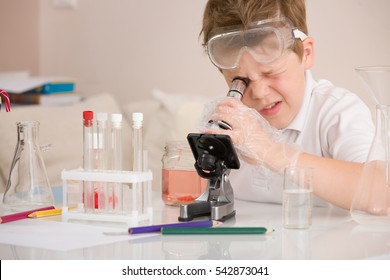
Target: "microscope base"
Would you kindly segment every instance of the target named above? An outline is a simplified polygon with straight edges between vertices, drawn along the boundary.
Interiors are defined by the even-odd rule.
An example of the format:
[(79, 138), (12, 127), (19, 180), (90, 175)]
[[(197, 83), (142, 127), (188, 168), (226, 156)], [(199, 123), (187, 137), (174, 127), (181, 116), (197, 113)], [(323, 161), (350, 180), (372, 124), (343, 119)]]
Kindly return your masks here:
[(221, 221), (225, 221), (230, 218), (235, 216), (236, 211), (234, 209), (234, 204), (231, 202), (215, 203), (208, 201), (197, 201), (190, 204), (180, 206), (180, 215), (178, 219), (180, 221), (190, 221), (197, 217), (210, 216), (211, 220)]

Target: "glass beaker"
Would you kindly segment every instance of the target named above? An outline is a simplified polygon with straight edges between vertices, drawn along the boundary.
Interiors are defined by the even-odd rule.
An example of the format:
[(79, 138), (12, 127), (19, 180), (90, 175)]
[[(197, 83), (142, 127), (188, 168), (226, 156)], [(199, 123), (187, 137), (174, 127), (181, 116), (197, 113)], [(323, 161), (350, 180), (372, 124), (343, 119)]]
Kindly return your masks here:
[(50, 206), (54, 204), (53, 196), (50, 184), (48, 179), (44, 162), (41, 153), (41, 147), (38, 143), (39, 125), (38, 121), (17, 122), (17, 142), (9, 176), (3, 200), (4, 207), (13, 211), (18, 211), (34, 209), (39, 207)]
[(356, 69), (357, 73), (369, 90), (377, 103), (376, 110), (376, 129), (374, 138), (360, 179), (358, 187), (351, 205), (351, 214), (353, 219), (361, 224), (373, 226), (390, 226), (390, 96), (390, 66), (374, 66), (372, 67), (362, 67)]
[(196, 199), (204, 192), (207, 186), (207, 180), (200, 177), (194, 167), (195, 159), (191, 151), (191, 149), (188, 143), (183, 141), (169, 141), (165, 147), (165, 152), (162, 159), (162, 198), (165, 204), (170, 205), (177, 206), (184, 204), (192, 203)]

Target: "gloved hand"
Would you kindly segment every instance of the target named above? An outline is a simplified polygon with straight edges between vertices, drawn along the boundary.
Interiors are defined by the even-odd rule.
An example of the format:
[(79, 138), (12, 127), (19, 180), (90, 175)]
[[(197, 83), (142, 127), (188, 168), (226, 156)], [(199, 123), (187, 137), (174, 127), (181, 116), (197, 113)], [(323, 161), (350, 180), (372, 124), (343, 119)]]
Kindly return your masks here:
[[(286, 167), (295, 165), (300, 153), (298, 149), (287, 143), (281, 138), (281, 134), (278, 130), (274, 128), (255, 110), (246, 106), (240, 101), (233, 98), (226, 98), (216, 100), (206, 106), (200, 128), (202, 133), (217, 134), (226, 134), (230, 136), (239, 155), (242, 159), (251, 164), (264, 166), (278, 173), (283, 173)], [(219, 121), (223, 120), (231, 126), (233, 130), (224, 130), (211, 127), (207, 124), (208, 120)]]

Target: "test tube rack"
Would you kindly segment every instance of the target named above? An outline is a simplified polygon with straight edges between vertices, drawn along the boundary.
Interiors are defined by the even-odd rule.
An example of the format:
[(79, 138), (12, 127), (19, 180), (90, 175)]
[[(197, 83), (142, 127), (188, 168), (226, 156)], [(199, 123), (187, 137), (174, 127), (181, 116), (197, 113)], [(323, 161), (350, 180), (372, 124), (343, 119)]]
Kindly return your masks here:
[[(135, 226), (142, 222), (152, 222), (153, 216), (153, 212), (151, 198), (151, 184), (153, 176), (150, 170), (145, 172), (125, 171), (116, 171), (112, 170), (96, 171), (98, 170), (89, 171), (79, 168), (80, 169), (63, 170), (61, 176), (63, 183), (63, 198), (62, 221), (77, 220), (99, 221), (121, 223), (125, 223), (130, 226)], [(105, 192), (114, 185), (119, 185), (121, 189), (121, 197), (117, 199), (122, 199), (123, 203), (122, 209), (95, 209), (95, 202), (92, 207), (87, 208), (83, 200), (84, 194), (84, 182), (92, 182), (93, 185), (104, 186)], [(69, 211), (69, 206), (77, 205), (76, 209)], [(70, 198), (74, 195), (77, 199)], [(109, 197), (108, 192), (104, 196)]]

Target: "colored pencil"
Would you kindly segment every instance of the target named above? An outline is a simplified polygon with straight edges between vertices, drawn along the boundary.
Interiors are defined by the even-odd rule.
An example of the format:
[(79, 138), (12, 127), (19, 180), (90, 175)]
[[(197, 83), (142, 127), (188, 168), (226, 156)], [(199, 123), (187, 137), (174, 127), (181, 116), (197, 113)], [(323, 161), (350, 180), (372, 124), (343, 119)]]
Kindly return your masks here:
[(168, 228), (162, 228), (161, 232), (163, 233), (161, 234), (265, 234), (269, 232), (274, 231), (263, 227), (221, 227), (199, 228), (191, 227), (183, 228), (179, 228), (172, 227)]
[[(39, 211), (34, 212), (28, 215), (29, 218), (38, 218), (51, 216), (58, 215), (62, 214), (62, 208), (57, 208), (55, 209)], [(76, 208), (76, 206), (71, 206), (67, 208), (70, 210)]]
[(210, 220), (205, 220), (203, 221), (182, 222), (180, 223), (166, 224), (156, 225), (137, 227), (129, 228), (128, 231), (129, 234), (136, 234), (145, 233), (160, 232), (162, 228), (169, 228), (173, 227), (177, 228), (190, 227), (210, 227), (222, 223)]
[(55, 207), (53, 206), (50, 206), (41, 208), (37, 209), (34, 209), (26, 211), (13, 214), (7, 215), (0, 217), (0, 224), (14, 221), (26, 218), (28, 218), (28, 215), (35, 212), (39, 211), (55, 209)]

